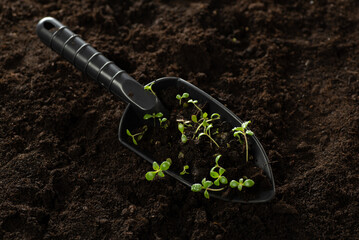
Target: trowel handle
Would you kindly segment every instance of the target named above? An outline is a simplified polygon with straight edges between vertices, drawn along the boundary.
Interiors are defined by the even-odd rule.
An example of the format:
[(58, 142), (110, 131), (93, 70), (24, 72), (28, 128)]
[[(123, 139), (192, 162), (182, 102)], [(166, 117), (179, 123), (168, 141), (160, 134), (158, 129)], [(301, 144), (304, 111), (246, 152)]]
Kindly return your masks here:
[(145, 90), (143, 86), (137, 82), (123, 70), (121, 69), (113, 62), (109, 60), (101, 53), (96, 50), (65, 26), (55, 19), (51, 17), (47, 17), (40, 20), (36, 28), (37, 34), (43, 43), (44, 43), (54, 51), (67, 60), (78, 69), (85, 73), (91, 78), (98, 82), (112, 93), (120, 98), (125, 102), (129, 103), (140, 111), (148, 111), (154, 108), (158, 100), (154, 95)]

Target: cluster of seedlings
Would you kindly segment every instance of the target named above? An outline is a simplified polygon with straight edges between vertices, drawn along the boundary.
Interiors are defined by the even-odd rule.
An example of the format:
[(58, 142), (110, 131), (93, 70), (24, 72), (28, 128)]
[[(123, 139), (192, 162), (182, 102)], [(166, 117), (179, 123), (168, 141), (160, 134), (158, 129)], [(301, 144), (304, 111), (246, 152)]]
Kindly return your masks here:
[[(184, 144), (188, 144), (189, 141), (198, 141), (202, 138), (206, 138), (210, 146), (220, 151), (220, 146), (215, 140), (214, 135), (218, 133), (218, 128), (216, 128), (216, 124), (221, 118), (220, 114), (217, 113), (209, 114), (202, 109), (197, 100), (191, 99), (189, 93), (185, 93), (181, 94), (175, 95), (181, 108), (188, 108), (192, 106), (195, 114), (191, 115), (190, 119), (176, 119), (178, 128), (181, 135), (180, 141)], [(191, 186), (191, 190), (194, 192), (204, 192), (204, 197), (208, 199), (210, 195), (209, 191), (217, 192), (222, 191), (228, 188), (237, 188), (240, 192), (244, 188), (251, 188), (256, 183), (252, 180), (244, 176), (239, 178), (239, 180), (232, 180), (229, 182), (226, 176), (226, 170), (218, 163), (222, 156), (219, 152), (215, 156), (215, 163), (209, 172), (210, 180), (203, 178), (201, 183), (196, 183)], [(238, 139), (239, 143), (243, 145), (246, 153), (246, 162), (248, 162), (248, 135), (251, 136), (255, 134), (247, 128), (250, 121), (246, 121), (239, 126), (232, 129), (233, 137)], [(154, 180), (157, 174), (160, 177), (165, 177), (164, 172), (169, 169), (172, 163), (172, 159), (168, 158), (159, 165), (156, 161), (152, 164), (153, 171), (147, 172), (145, 176), (148, 181)], [(148, 114), (144, 115), (143, 119), (148, 120), (153, 119), (153, 125), (159, 124), (160, 127), (166, 129), (170, 124), (160, 111), (159, 113)], [(127, 128), (127, 135), (131, 137), (134, 144), (138, 146), (138, 141), (140, 141), (148, 128), (146, 124), (139, 133), (132, 134)], [(188, 164), (183, 166), (183, 171), (178, 174), (182, 175), (191, 174)], [(152, 85), (144, 87), (155, 95), (152, 89)], [(185, 131), (188, 127), (192, 131)]]

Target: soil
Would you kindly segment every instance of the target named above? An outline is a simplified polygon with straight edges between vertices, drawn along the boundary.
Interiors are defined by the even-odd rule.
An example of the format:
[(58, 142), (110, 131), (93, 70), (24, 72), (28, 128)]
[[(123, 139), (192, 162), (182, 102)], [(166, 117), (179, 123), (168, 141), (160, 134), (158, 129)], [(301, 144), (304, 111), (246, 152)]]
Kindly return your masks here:
[[(358, 73), (359, 51), (359, 4), (357, 0), (269, 1), (176, 1), (158, 0), (154, 1), (68, 0), (50, 2), (42, 0), (0, 0), (0, 169), (0, 239), (307, 239), (359, 239), (359, 187), (359, 77)], [(218, 99), (243, 120), (252, 120), (252, 128), (268, 153), (276, 184), (276, 196), (271, 202), (263, 204), (233, 204), (214, 199), (208, 200), (169, 177), (151, 182), (145, 181), (145, 174), (152, 167), (118, 142), (117, 137), (118, 124), (126, 106), (43, 45), (34, 33), (37, 21), (46, 16), (54, 16), (120, 66), (141, 83), (145, 84), (164, 76), (177, 76), (189, 81)]]

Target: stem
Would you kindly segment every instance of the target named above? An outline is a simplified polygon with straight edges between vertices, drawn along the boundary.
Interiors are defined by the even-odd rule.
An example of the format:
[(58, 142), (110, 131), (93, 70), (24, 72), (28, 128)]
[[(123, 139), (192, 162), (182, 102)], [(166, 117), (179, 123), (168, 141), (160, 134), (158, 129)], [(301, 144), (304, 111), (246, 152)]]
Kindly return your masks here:
[(215, 144), (218, 148), (220, 148), (218, 144), (216, 142), (211, 136), (206, 133), (204, 134), (209, 137)]
[(245, 132), (243, 135), (245, 140), (246, 146), (246, 162), (248, 162), (248, 143), (247, 138)]
[(196, 108), (201, 112), (202, 112), (202, 109), (198, 107), (195, 103), (193, 103)]
[(224, 187), (219, 189), (207, 188), (207, 190), (212, 191), (221, 191), (225, 189)]

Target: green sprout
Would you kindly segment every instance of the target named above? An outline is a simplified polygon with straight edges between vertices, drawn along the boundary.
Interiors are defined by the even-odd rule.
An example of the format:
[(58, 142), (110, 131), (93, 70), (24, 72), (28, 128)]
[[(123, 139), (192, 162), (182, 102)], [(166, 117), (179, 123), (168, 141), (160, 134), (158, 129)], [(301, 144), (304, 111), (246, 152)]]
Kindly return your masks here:
[(189, 96), (189, 94), (187, 93), (183, 93), (182, 96), (179, 94), (176, 95), (176, 99), (180, 100), (179, 101), (179, 105), (181, 105), (181, 103), (182, 99), (190, 97)]
[(185, 134), (184, 135), (184, 131), (185, 127), (184, 124), (180, 123), (178, 123), (178, 128), (182, 135), (181, 136), (181, 140), (184, 144), (185, 143), (187, 142), (187, 138)]
[(152, 181), (155, 177), (157, 174), (159, 177), (163, 177), (165, 176), (163, 172), (164, 171), (168, 170), (172, 162), (170, 158), (167, 158), (166, 161), (162, 162), (161, 165), (157, 165), (159, 164), (155, 161), (153, 162), (152, 167), (154, 171), (150, 171), (145, 174), (145, 178), (149, 181)]
[(206, 112), (204, 112), (201, 117), (201, 119), (197, 120), (197, 116), (192, 114), (191, 119), (194, 123), (199, 123), (199, 124), (194, 134), (193, 139), (195, 136), (195, 135), (199, 130), (202, 126), (206, 126), (208, 122), (212, 122), (212, 121), (220, 119), (220, 115), (217, 113), (213, 113), (210, 118), (209, 120), (208, 115), (208, 113)]
[(179, 173), (181, 174), (180, 175), (190, 174), (185, 170), (189, 169), (189, 167), (190, 166), (186, 165), (183, 167), (183, 171)]
[[(161, 119), (163, 117), (163, 113), (159, 112), (157, 113), (149, 114), (145, 114), (143, 118), (143, 119), (147, 120), (151, 118), (153, 118), (154, 120), (154, 127), (155, 125), (155, 120), (157, 118)], [(161, 124), (161, 121), (160, 122)]]
[(156, 96), (155, 92), (152, 90), (152, 85), (155, 83), (153, 82), (149, 85), (144, 86), (144, 89), (149, 91), (154, 95)]
[[(222, 155), (219, 154), (215, 159), (216, 164), (210, 171), (210, 176), (215, 179), (217, 179), (214, 181), (214, 185), (219, 186), (221, 182), (221, 184), (227, 184), (228, 182), (227, 178), (224, 176), (223, 175), (226, 170), (218, 164), (218, 162)], [(218, 172), (214, 171), (218, 168)]]
[(204, 194), (205, 198), (209, 199), (209, 192), (207, 191), (221, 191), (225, 188), (216, 189), (212, 188), (210, 188), (213, 184), (213, 182), (208, 180), (207, 182), (206, 178), (203, 178), (201, 184), (200, 183), (196, 183), (191, 186), (191, 190), (194, 192), (199, 192), (203, 190), (204, 190)]
[(239, 191), (241, 191), (243, 187), (247, 187), (248, 188), (252, 187), (255, 183), (253, 180), (249, 179), (244, 180), (242, 177), (241, 179), (238, 180), (240, 181), (232, 180), (230, 183), (230, 187), (233, 188), (238, 188)]
[(198, 139), (203, 136), (207, 136), (219, 149), (219, 145), (217, 143), (211, 136), (210, 130), (213, 126), (212, 124), (208, 124), (206, 121), (204, 125), (203, 123), (203, 129), (205, 130), (198, 135)]
[(241, 127), (236, 127), (231, 130), (234, 132), (233, 136), (238, 138), (238, 139), (241, 144), (243, 143), (240, 136), (241, 134), (243, 137), (245, 142), (246, 154), (246, 162), (248, 162), (248, 142), (247, 135), (253, 136), (255, 134), (250, 130), (246, 130), (247, 127), (250, 122), (251, 124), (251, 121), (247, 121), (243, 123), (242, 123)]
[(168, 125), (167, 122), (167, 118), (160, 118), (158, 119), (160, 123), (160, 126), (164, 128), (165, 129), (167, 129)]
[(197, 105), (198, 101), (199, 100), (195, 100), (192, 99), (188, 100), (188, 103), (192, 103), (202, 114), (202, 109)]
[[(131, 137), (134, 144), (137, 145), (138, 145), (137, 141), (139, 141), (143, 138), (144, 133), (146, 132), (148, 128), (146, 124), (145, 126), (142, 127), (143, 131), (135, 134), (130, 134), (132, 133), (128, 130), (130, 129), (126, 129), (126, 131), (127, 135)], [(137, 140), (136, 139), (137, 137)]]

